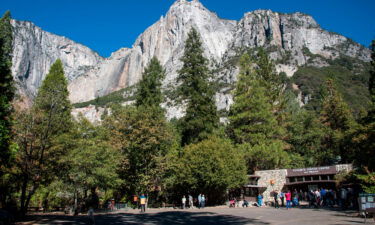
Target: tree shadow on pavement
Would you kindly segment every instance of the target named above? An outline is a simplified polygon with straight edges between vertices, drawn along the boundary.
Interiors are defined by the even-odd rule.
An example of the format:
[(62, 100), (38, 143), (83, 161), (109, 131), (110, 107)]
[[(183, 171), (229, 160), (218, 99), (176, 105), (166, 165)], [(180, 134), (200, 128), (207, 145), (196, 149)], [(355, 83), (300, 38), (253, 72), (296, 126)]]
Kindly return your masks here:
[(17, 225), (22, 225), (43, 224), (54, 224), (58, 225), (62, 224), (67, 225), (84, 225), (88, 224), (88, 221), (87, 216), (82, 216), (84, 215), (78, 216), (61, 215), (41, 214), (35, 214), (33, 215), (27, 215), (25, 218), (21, 219), (17, 219), (18, 222), (14, 223)]
[(152, 224), (235, 224), (258, 224), (263, 225), (270, 224), (254, 219), (241, 217), (237, 216), (227, 215), (218, 214), (210, 212), (181, 212), (183, 211), (175, 212), (169, 212), (152, 213), (136, 214), (123, 214), (101, 215), (96, 216), (96, 225), (107, 224), (146, 224), (144, 223)]
[[(162, 224), (203, 224), (230, 224), (234, 225), (245, 224), (253, 224), (266, 225), (270, 223), (263, 222), (257, 219), (228, 215), (217, 214), (210, 212), (186, 212), (180, 211), (176, 212), (170, 211), (168, 212), (133, 214), (127, 213), (107, 214), (95, 215), (95, 219), (96, 225), (108, 225), (131, 224), (153, 224), (157, 225)], [(30, 216), (22, 223), (15, 223), (18, 224), (54, 224), (58, 225), (62, 224), (66, 225), (75, 224), (79, 225), (88, 224), (88, 220), (86, 216), (75, 216), (77, 217), (60, 215), (33, 215), (35, 216)]]

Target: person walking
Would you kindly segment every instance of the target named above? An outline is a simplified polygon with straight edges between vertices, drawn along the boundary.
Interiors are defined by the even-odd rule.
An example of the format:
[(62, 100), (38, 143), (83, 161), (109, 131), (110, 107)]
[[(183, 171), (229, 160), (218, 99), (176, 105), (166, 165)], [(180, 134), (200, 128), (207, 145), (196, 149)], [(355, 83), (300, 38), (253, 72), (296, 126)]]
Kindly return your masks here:
[(316, 197), (316, 204), (319, 209), (321, 202), (321, 198), (320, 191), (317, 189), (314, 193)]
[(138, 205), (139, 204), (138, 197), (139, 196), (135, 195), (133, 197), (133, 201), (134, 209), (137, 208), (138, 209), (139, 208)]
[(291, 193), (288, 189), (287, 193), (285, 193), (286, 205), (287, 210), (291, 208)]
[(204, 208), (205, 207), (206, 199), (204, 195), (202, 195), (201, 200), (201, 207)]
[(193, 208), (193, 199), (192, 195), (189, 194), (188, 198), (189, 202), (189, 208)]
[(282, 191), (280, 192), (281, 206), (284, 207), (285, 206), (284, 201), (285, 197), (285, 193)]
[(279, 201), (278, 203), (279, 197), (279, 193), (276, 191), (275, 190), (273, 194), (275, 203), (275, 208), (279, 208)]
[(202, 200), (202, 196), (200, 193), (198, 196), (198, 208), (201, 208)]
[(327, 192), (325, 188), (322, 188), (320, 191), (321, 200), (321, 204), (323, 207), (327, 205), (326, 194)]
[(259, 207), (261, 207), (263, 204), (263, 196), (259, 193), (257, 197), (257, 202)]
[(143, 212), (144, 214), (146, 206), (146, 202), (147, 200), (145, 195), (143, 193), (140, 198), (141, 212)]
[(182, 209), (185, 209), (186, 203), (186, 199), (185, 195), (183, 195), (182, 200)]
[(315, 207), (316, 201), (316, 199), (315, 194), (313, 190), (310, 190), (308, 194), (309, 207), (312, 208), (310, 207)]

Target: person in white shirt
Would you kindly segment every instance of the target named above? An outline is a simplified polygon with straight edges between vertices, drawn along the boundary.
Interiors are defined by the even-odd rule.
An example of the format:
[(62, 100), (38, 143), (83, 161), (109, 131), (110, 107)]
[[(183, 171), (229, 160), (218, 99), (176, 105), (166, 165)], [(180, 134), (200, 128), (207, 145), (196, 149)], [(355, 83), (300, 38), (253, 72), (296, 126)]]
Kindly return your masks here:
[(182, 200), (182, 208), (185, 209), (186, 203), (186, 199), (185, 195), (183, 195)]

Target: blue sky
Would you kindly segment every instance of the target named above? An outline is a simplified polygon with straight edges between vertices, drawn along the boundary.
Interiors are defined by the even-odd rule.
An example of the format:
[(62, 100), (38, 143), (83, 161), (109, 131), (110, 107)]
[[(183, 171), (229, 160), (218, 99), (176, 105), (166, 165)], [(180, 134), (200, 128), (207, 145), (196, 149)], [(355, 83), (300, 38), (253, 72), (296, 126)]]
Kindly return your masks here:
[[(65, 36), (77, 42), (84, 44), (106, 58), (112, 52), (122, 47), (131, 47), (138, 35), (159, 19), (161, 15), (165, 15), (174, 0), (66, 0), (62, 1), (32, 0), (1, 0), (0, 7), (0, 14), (11, 9), (12, 17), (18, 20), (24, 20), (31, 21), (46, 31)], [(299, 11), (312, 15), (323, 28), (332, 31), (339, 33), (354, 40), (366, 46), (375, 38), (375, 0), (273, 0), (201, 0), (202, 4), (222, 18), (239, 20), (244, 13), (258, 9), (270, 9), (274, 11), (288, 13)]]

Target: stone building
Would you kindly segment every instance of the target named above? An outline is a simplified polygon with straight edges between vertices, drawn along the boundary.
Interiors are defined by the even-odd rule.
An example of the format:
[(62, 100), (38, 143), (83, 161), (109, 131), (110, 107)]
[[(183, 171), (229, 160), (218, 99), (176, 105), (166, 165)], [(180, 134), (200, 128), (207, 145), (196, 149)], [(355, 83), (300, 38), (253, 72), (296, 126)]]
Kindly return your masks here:
[(334, 189), (336, 188), (335, 175), (343, 171), (347, 172), (353, 169), (351, 164), (339, 164), (341, 165), (319, 167), (292, 169), (264, 170), (260, 171), (256, 171), (253, 175), (249, 175), (249, 183), (243, 187), (243, 193), (244, 198), (250, 201), (255, 201), (255, 197), (260, 193), (263, 197), (264, 202), (274, 201), (271, 195), (274, 191), (298, 190), (307, 191), (312, 189), (325, 188)]

